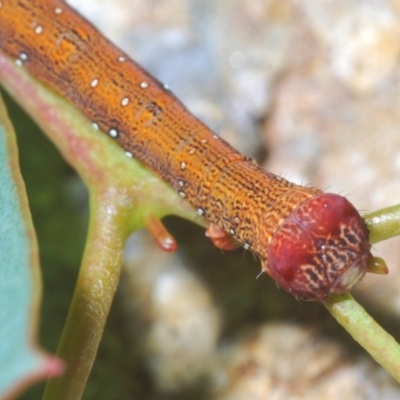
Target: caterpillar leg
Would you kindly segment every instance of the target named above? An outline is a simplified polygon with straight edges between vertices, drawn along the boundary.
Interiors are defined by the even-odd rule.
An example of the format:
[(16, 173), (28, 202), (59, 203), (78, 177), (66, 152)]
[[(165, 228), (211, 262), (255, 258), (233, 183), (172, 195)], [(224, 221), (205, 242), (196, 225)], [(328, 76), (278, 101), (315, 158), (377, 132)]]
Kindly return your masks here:
[(151, 235), (152, 235), (160, 249), (166, 252), (173, 252), (177, 250), (177, 244), (173, 236), (168, 232), (166, 228), (162, 222), (159, 218), (153, 216), (149, 216), (146, 220), (145, 225)]
[(219, 248), (223, 250), (232, 250), (238, 248), (239, 246), (226, 231), (215, 224), (210, 223), (207, 228), (205, 235), (210, 238), (214, 245)]

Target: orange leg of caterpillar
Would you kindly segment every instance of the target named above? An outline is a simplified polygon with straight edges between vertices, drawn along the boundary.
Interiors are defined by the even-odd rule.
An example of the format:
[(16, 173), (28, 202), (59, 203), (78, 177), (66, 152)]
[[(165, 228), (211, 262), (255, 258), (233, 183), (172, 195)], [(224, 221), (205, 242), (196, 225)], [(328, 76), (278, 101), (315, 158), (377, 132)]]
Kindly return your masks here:
[(159, 218), (153, 216), (149, 216), (146, 220), (145, 225), (148, 230), (155, 240), (157, 244), (163, 251), (168, 252), (173, 252), (177, 250), (177, 244), (173, 236), (168, 232), (166, 228), (162, 222)]
[(231, 250), (235, 249), (239, 246), (234, 242), (230, 236), (226, 231), (215, 224), (210, 223), (207, 228), (205, 235), (210, 238), (214, 245), (219, 248), (223, 250)]

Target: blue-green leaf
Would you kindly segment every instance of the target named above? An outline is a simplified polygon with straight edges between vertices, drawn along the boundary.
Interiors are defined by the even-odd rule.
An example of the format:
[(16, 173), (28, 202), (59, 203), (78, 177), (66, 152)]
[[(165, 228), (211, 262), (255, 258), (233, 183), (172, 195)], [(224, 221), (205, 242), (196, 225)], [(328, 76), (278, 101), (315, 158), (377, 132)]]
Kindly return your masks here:
[(50, 375), (59, 374), (62, 369), (61, 363), (38, 349), (35, 342), (37, 332), (41, 289), (37, 245), (36, 238), (29, 211), (25, 188), (19, 169), (18, 158), (15, 135), (7, 115), (4, 104), (0, 96), (0, 372), (0, 398), (6, 395), (20, 390), (30, 382)]

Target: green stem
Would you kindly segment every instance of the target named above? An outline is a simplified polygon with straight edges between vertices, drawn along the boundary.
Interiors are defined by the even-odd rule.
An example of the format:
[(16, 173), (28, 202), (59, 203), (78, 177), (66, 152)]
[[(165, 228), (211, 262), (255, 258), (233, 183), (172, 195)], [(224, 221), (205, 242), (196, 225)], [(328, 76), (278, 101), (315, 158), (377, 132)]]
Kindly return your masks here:
[(57, 355), (64, 360), (67, 367), (66, 373), (60, 378), (52, 379), (47, 382), (43, 398), (45, 400), (77, 400), (81, 398), (83, 392), (95, 358), (119, 279), (125, 236), (121, 234), (121, 221), (125, 216), (124, 210), (117, 207), (116, 202), (117, 196), (110, 195), (106, 192), (92, 196), (92, 209), (91, 218), (84, 256), (75, 291), (64, 330), (57, 349)]
[(368, 353), (395, 379), (400, 383), (400, 347), (393, 337), (386, 332), (354, 299), (350, 294), (332, 296), (322, 302), (332, 315)]
[(394, 206), (385, 208), (368, 214), (364, 216), (364, 218), (370, 232), (370, 241), (372, 244), (396, 236), (400, 235), (400, 204)]

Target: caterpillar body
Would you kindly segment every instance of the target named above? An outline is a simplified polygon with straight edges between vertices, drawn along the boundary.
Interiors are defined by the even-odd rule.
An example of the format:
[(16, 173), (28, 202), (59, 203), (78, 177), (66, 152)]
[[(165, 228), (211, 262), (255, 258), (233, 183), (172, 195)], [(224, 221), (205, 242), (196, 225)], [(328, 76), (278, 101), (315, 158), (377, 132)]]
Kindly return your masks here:
[(239, 153), (191, 114), (177, 98), (159, 82), (103, 36), (88, 22), (61, 0), (0, 0), (0, 48), (39, 80), (66, 98), (93, 122), (93, 126), (107, 134), (121, 146), (128, 157), (135, 157), (173, 187), (181, 197), (187, 199), (207, 221), (218, 226), (245, 248), (250, 250), (261, 259), (262, 267), (281, 287), (300, 298), (308, 300), (320, 300), (331, 294), (346, 292), (361, 280), (372, 257), (365, 223), (357, 211), (346, 198), (310, 187), (299, 186), (271, 173), (263, 171), (254, 160)]

